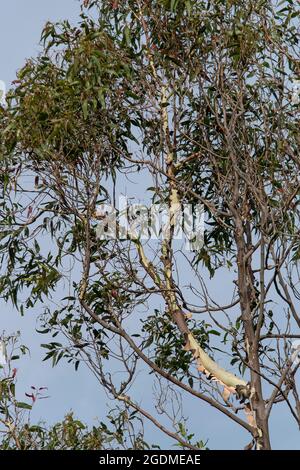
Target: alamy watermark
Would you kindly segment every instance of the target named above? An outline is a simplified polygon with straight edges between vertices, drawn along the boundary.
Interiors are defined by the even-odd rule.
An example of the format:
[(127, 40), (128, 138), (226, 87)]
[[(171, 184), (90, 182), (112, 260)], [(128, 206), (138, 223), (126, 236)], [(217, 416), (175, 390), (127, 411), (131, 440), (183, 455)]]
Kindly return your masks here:
[(198, 250), (203, 246), (204, 238), (204, 209), (202, 205), (181, 204), (177, 203), (170, 206), (167, 204), (153, 204), (149, 207), (143, 204), (129, 204), (128, 199), (120, 195), (117, 208), (107, 204), (102, 204), (97, 207), (95, 217), (98, 221), (96, 232), (98, 240), (124, 240), (128, 239), (140, 241), (166, 239), (172, 237), (173, 240), (184, 240), (186, 249), (191, 251)]

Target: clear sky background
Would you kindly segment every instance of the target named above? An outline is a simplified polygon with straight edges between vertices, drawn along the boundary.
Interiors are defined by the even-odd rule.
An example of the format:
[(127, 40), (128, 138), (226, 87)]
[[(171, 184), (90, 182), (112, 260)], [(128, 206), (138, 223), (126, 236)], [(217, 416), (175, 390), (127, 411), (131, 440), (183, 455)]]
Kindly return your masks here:
[[(46, 339), (35, 331), (37, 314), (41, 313), (36, 309), (22, 317), (9, 306), (1, 302), (0, 307), (0, 332), (5, 330), (7, 334), (20, 330), (22, 335), (22, 342), (30, 347), (31, 355), (20, 362), (18, 373), (18, 388), (19, 398), (23, 400), (25, 391), (29, 391), (31, 385), (48, 387), (50, 399), (42, 400), (35, 405), (33, 412), (33, 419), (43, 419), (52, 424), (62, 418), (67, 411), (73, 410), (78, 418), (94, 425), (98, 419), (103, 419), (107, 410), (107, 406), (112, 404), (90, 373), (82, 367), (77, 373), (63, 361), (55, 369), (47, 362), (41, 362), (45, 351), (40, 346)], [(25, 59), (38, 54), (40, 33), (47, 20), (56, 21), (67, 18), (71, 22), (77, 23), (80, 9), (78, 0), (0, 0), (0, 80), (5, 80), (8, 89), (11, 81), (15, 79), (16, 72), (24, 63)], [(186, 415), (191, 417), (191, 430), (196, 432), (198, 439), (209, 439), (208, 447), (222, 449), (241, 448), (249, 442), (248, 433), (241, 431), (239, 427), (204, 403), (185, 397), (188, 402), (185, 408)], [(288, 412), (284, 413), (284, 407), (280, 407), (280, 412), (275, 414), (271, 422), (273, 447), (284, 449), (300, 449), (299, 433), (293, 423), (286, 417)], [(151, 387), (146, 387), (147, 377), (140, 374), (135, 383), (135, 397), (146, 407), (151, 407)], [(147, 425), (146, 440), (150, 443), (159, 443), (167, 448), (173, 443)], [(216, 289), (222, 297), (222, 277), (216, 280)]]

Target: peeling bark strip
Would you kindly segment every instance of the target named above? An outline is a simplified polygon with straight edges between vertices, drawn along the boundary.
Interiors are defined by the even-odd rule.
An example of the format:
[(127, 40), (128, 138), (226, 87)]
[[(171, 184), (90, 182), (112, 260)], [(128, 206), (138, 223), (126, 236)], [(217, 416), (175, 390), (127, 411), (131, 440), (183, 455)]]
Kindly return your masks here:
[[(216, 379), (225, 386), (231, 389), (232, 393), (237, 393), (236, 387), (238, 386), (242, 387), (247, 390), (247, 382), (222, 368), (213, 360), (212, 360), (200, 346), (194, 337), (192, 333), (188, 333), (186, 344), (184, 350), (192, 352), (193, 356), (196, 360), (198, 365), (198, 369), (210, 375)], [(250, 395), (247, 391), (248, 396)]]
[[(236, 395), (239, 400), (251, 399), (251, 388), (249, 383), (233, 374), (227, 371), (221, 367), (212, 359), (208, 355), (201, 347), (193, 335), (190, 331), (186, 322), (186, 315), (180, 310), (178, 309), (172, 312), (172, 318), (177, 325), (181, 333), (185, 339), (185, 343), (184, 350), (191, 352), (197, 364), (197, 369), (211, 379), (223, 386), (223, 397), (225, 402), (227, 402), (231, 394)], [(263, 434), (257, 425), (256, 420), (255, 413), (252, 409), (251, 405), (248, 401), (244, 406), (244, 411), (248, 422), (253, 428), (253, 436), (260, 439)]]
[(186, 322), (184, 313), (177, 309), (173, 314), (173, 318), (176, 323), (186, 342), (184, 349), (191, 352), (197, 363), (198, 370), (202, 372), (207, 376), (212, 378), (219, 382), (229, 393), (225, 394), (228, 398), (231, 392), (235, 394), (240, 398), (250, 398), (250, 388), (246, 381), (227, 371), (221, 367), (212, 359), (208, 355), (201, 347), (191, 332), (190, 332)]

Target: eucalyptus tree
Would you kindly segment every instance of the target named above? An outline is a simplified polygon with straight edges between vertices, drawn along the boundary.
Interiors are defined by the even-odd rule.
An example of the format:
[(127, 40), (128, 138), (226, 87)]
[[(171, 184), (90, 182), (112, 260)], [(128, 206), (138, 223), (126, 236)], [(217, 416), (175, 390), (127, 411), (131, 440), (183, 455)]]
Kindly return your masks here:
[[(201, 448), (205, 427), (187, 433), (178, 402), (179, 393), (184, 404), (191, 396), (199, 400), (194, 412), (200, 414), (205, 402), (249, 433), (247, 448), (270, 449), (269, 419), (276, 406), (300, 425), (300, 405), (296, 381), (299, 328), (299, 207), (299, 7), (296, 1), (257, 1), (130, 0), (124, 1), (85, 1), (78, 26), (65, 21), (58, 24), (47, 23), (42, 34), (42, 53), (26, 62), (7, 97), (8, 107), (1, 110), (1, 214), (2, 298), (11, 300), (22, 313), (36, 306), (44, 306), (40, 331), (56, 338), (43, 345), (54, 364), (64, 359), (78, 367), (84, 361), (112, 397), (136, 412), (185, 448)], [(123, 234), (119, 216), (114, 223), (116, 237), (104, 237), (111, 219), (103, 204), (116, 205), (118, 186), (125, 179), (152, 181), (146, 192), (155, 209), (164, 203), (169, 209), (166, 223), (155, 242), (141, 237), (142, 214), (132, 214), (135, 229)], [(177, 245), (176, 234), (178, 215), (184, 205), (202, 205), (206, 218), (203, 246), (193, 244), (190, 253)], [(135, 380), (141, 370), (148, 371), (158, 390), (150, 411), (135, 398)], [(219, 292), (214, 287), (217, 279)]]

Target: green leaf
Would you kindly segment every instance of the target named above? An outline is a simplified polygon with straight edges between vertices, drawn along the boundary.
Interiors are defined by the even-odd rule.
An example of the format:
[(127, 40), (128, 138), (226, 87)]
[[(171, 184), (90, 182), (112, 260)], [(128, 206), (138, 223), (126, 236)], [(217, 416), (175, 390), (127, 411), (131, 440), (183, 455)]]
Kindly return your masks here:
[(127, 46), (130, 47), (132, 42), (131, 37), (130, 29), (127, 24), (124, 29), (124, 35), (125, 41)]
[(178, 0), (171, 0), (170, 7), (171, 10), (174, 14), (175, 12), (178, 4)]
[(211, 330), (206, 333), (211, 334), (218, 336), (220, 336), (220, 332), (219, 332), (215, 330)]
[(88, 116), (88, 102), (89, 101), (85, 100), (82, 105), (83, 114), (84, 120), (86, 120)]
[(17, 402), (16, 405), (18, 408), (30, 410), (32, 409), (32, 406), (24, 402)]

